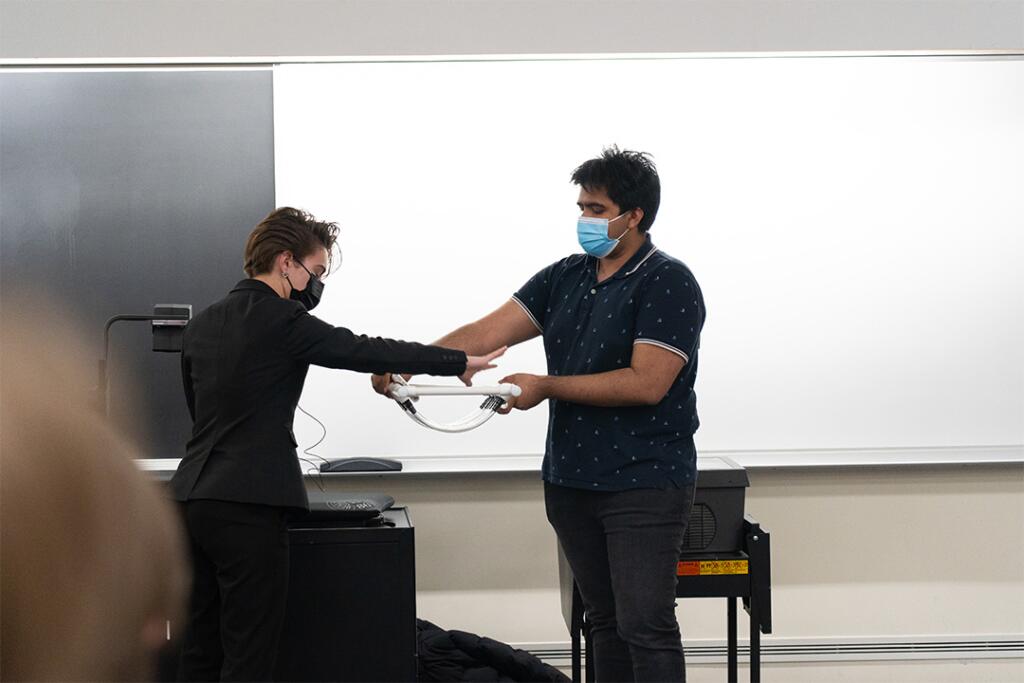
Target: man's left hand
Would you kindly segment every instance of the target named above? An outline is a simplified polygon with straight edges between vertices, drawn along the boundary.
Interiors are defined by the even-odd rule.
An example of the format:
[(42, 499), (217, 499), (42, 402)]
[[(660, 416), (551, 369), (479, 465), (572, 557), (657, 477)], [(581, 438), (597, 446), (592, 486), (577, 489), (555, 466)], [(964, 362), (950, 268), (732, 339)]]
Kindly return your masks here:
[(506, 377), (500, 380), (501, 383), (510, 383), (519, 386), (522, 391), (519, 397), (509, 397), (503, 407), (499, 408), (497, 412), (501, 414), (508, 414), (513, 408), (521, 410), (528, 410), (548, 398), (544, 384), (546, 377), (525, 373), (518, 373)]

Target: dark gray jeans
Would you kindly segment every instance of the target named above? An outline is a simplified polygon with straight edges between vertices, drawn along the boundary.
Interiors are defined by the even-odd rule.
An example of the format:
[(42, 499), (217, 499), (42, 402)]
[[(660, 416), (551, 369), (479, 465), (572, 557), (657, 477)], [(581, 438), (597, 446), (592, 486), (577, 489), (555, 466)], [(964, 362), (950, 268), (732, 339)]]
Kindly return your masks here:
[(686, 523), (693, 501), (694, 485), (681, 489), (640, 489), (617, 492), (595, 492), (544, 483), (547, 516), (555, 531), (578, 584), (589, 624), (596, 681), (601, 683), (685, 681), (684, 659), (680, 632), (675, 614), (676, 569)]

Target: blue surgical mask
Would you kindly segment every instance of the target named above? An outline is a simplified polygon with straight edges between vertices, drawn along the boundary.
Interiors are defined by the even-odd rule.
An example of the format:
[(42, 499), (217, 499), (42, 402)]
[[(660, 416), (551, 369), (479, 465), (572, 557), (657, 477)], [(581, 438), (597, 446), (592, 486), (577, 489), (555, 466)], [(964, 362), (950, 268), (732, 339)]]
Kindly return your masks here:
[(617, 238), (613, 239), (608, 236), (608, 227), (610, 223), (626, 215), (628, 211), (610, 220), (602, 218), (580, 217), (577, 223), (577, 231), (579, 243), (586, 253), (597, 258), (603, 258), (612, 252), (629, 229), (624, 232)]

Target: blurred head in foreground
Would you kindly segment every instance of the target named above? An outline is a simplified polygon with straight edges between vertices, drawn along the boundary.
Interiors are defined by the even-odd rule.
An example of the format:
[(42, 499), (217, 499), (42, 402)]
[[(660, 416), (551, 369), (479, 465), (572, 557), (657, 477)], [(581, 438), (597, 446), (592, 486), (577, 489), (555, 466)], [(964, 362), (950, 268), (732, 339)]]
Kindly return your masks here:
[[(0, 338), (0, 678), (7, 680), (141, 680), (153, 677), (157, 651), (166, 641), (165, 620), (180, 618), (186, 590), (184, 555), (177, 519), (155, 482), (147, 480), (132, 461), (133, 449), (105, 421), (81, 389), (88, 385), (88, 351), (74, 330), (38, 319), (16, 319), (6, 310)], [(22, 310), (53, 310), (26, 304)]]

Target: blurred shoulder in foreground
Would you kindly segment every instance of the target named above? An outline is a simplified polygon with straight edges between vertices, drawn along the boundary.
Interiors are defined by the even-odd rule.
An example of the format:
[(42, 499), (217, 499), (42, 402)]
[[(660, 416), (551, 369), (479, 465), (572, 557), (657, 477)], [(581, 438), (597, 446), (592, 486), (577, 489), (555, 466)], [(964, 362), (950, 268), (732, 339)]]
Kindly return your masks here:
[[(89, 392), (96, 357), (82, 335), (45, 305), (5, 296), (20, 303), (19, 311), (5, 310), (0, 328), (0, 678), (7, 680), (142, 680), (153, 677), (157, 649), (165, 644), (165, 620), (181, 617), (186, 593), (185, 556), (177, 516), (156, 483), (148, 480), (133, 464), (134, 448), (99, 414)], [(47, 315), (27, 315), (20, 311), (47, 311)]]

